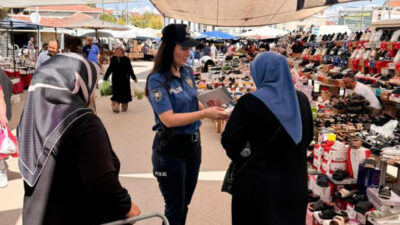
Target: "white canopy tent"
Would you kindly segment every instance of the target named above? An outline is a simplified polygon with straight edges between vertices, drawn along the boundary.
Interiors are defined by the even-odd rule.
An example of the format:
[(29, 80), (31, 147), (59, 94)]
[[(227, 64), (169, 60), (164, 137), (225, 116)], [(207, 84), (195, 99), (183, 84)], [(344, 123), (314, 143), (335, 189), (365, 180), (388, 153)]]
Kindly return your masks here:
[(136, 38), (150, 39), (154, 39), (158, 37), (157, 36), (156, 34), (145, 30), (146, 29), (136, 27), (134, 26), (128, 25), (127, 27), (131, 28), (130, 29), (123, 32), (126, 32), (130, 34), (135, 35)]
[(260, 37), (257, 39), (265, 39), (274, 38), (278, 37), (283, 36), (289, 33), (289, 32), (282, 30), (269, 27), (262, 27), (260, 28), (254, 29), (254, 30), (243, 33), (238, 36), (241, 37), (245, 37), (249, 38), (254, 37)]
[(351, 31), (348, 26), (344, 25), (323, 25), (325, 26), (321, 26), (319, 29), (318, 35), (332, 34), (335, 33), (343, 33), (347, 32), (348, 35), (349, 33), (350, 35)]
[(356, 0), (337, 0), (333, 1), (325, 0), (283, 0), (279, 1), (273, 0), (250, 0), (246, 1), (240, 0), (177, 0), (170, 1), (160, 0), (150, 0), (153, 4), (161, 13), (165, 17), (174, 18), (204, 24), (220, 26), (237, 26), (241, 27), (248, 26), (257, 26), (281, 23), (286, 22), (304, 19), (325, 9), (328, 7), (329, 2), (338, 3), (350, 2)]

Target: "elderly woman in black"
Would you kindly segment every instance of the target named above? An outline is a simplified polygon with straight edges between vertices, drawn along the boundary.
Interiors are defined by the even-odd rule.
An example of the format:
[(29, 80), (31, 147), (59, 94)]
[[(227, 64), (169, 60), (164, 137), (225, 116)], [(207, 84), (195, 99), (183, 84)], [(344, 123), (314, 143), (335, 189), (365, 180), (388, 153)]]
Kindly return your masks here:
[(88, 106), (91, 101), (97, 83), (98, 68), (92, 63), (77, 54), (61, 54), (53, 57), (37, 71), (30, 85), (23, 113), (18, 128), (18, 141), (20, 149), (19, 168), (24, 181), (25, 190), (23, 212), (23, 225), (100, 224), (129, 217), (140, 215), (140, 209), (133, 203), (126, 189), (121, 186), (118, 177), (120, 166), (119, 160), (113, 150), (107, 133), (101, 121)]
[(113, 95), (111, 98), (112, 104), (112, 108), (114, 112), (119, 113), (120, 111), (120, 103), (122, 106), (122, 112), (126, 112), (128, 108), (128, 103), (133, 100), (131, 94), (130, 77), (137, 83), (138, 82), (131, 65), (130, 59), (124, 55), (124, 51), (122, 47), (117, 47), (115, 50), (115, 55), (111, 59), (110, 64), (104, 77), (104, 80), (108, 80), (111, 73), (113, 74), (112, 79)]

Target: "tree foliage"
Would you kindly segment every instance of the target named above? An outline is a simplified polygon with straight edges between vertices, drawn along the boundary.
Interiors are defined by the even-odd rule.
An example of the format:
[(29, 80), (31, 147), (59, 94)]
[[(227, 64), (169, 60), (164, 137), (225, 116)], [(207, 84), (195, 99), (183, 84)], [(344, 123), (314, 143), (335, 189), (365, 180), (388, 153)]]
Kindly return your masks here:
[(9, 8), (0, 8), (0, 21), (1, 21), (6, 18), (9, 16), (7, 15), (9, 11)]
[[(162, 18), (160, 15), (152, 13), (147, 12), (141, 15), (130, 16), (129, 19), (129, 24), (131, 24), (137, 27), (141, 28), (145, 28), (162, 29), (163, 25)], [(125, 16), (117, 17), (111, 14), (102, 14), (101, 16), (100, 14), (100, 19), (105, 21), (114, 23), (122, 25), (127, 25), (126, 21)]]
[(160, 15), (152, 13), (147, 12), (142, 15), (136, 15), (131, 17), (130, 21), (134, 26), (142, 28), (146, 28), (161, 29), (162, 27), (162, 18)]
[(111, 14), (101, 14), (100, 17), (100, 19), (105, 21), (113, 23), (117, 23), (117, 19)]

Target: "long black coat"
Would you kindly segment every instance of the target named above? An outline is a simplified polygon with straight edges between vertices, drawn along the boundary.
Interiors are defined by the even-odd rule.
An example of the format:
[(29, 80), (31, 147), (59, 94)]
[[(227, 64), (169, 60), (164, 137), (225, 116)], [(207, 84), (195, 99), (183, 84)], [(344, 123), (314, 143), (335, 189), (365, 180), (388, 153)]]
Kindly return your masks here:
[(266, 105), (262, 101), (250, 94), (244, 95), (238, 102), (222, 135), (222, 144), (230, 158), (240, 164), (246, 159), (239, 155), (249, 140), (252, 153), (260, 151), (257, 158), (246, 166), (234, 180), (232, 194), (232, 225), (305, 225), (307, 194), (306, 149), (313, 138), (313, 126), (310, 106), (306, 96), (298, 92), (303, 130), (302, 142), (296, 145), (284, 128), (280, 129), (275, 139), (270, 144), (266, 143), (269, 137), (273, 135), (281, 125), (279, 121)]
[(130, 82), (130, 76), (133, 80), (137, 80), (135, 75), (129, 58), (124, 56), (119, 59), (115, 55), (111, 59), (110, 64), (104, 77), (104, 80), (107, 80), (111, 73), (113, 74), (112, 79), (113, 95), (111, 100), (121, 103), (127, 103), (132, 101)]

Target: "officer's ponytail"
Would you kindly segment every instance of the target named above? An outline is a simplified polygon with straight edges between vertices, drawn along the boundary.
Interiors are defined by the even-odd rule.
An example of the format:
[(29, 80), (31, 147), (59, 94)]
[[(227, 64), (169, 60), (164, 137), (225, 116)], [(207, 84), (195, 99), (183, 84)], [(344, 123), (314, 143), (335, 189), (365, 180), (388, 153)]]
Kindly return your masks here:
[(175, 42), (171, 41), (162, 41), (161, 45), (158, 50), (157, 54), (154, 61), (154, 65), (152, 70), (148, 76), (147, 79), (146, 83), (145, 94), (147, 97), (149, 96), (148, 83), (150, 76), (156, 73), (160, 73), (162, 75), (166, 77), (167, 82), (171, 80), (172, 78), (171, 68), (173, 65), (174, 55), (174, 51), (176, 44)]

